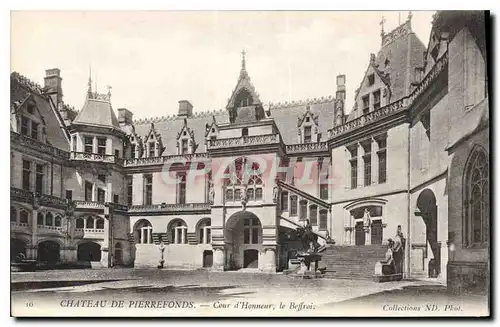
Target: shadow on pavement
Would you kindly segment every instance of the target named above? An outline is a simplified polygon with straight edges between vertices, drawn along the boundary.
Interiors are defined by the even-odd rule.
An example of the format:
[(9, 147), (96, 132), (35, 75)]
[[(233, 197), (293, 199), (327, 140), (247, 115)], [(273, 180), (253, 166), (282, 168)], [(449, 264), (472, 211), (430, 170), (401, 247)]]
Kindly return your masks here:
[(16, 282), (11, 282), (11, 291), (23, 291), (40, 289), (64, 287), (77, 286), (92, 284), (108, 282), (112, 282), (121, 280), (123, 279), (114, 279), (110, 280), (89, 280), (67, 281), (59, 281), (61, 280), (53, 281), (38, 281)]

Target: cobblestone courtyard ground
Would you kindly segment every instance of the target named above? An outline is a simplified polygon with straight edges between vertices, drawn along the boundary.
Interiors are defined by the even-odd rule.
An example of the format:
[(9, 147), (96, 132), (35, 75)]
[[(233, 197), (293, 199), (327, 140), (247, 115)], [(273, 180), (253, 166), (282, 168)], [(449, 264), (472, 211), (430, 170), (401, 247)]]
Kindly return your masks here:
[[(111, 269), (107, 270), (61, 270), (15, 273), (11, 274), (13, 313), (68, 315), (110, 315), (199, 316), (211, 314), (222, 315), (275, 315), (285, 314), (308, 315), (377, 315), (420, 314), (424, 310), (429, 314), (465, 314), (479, 310), (484, 314), (487, 304), (485, 297), (460, 297), (448, 295), (444, 286), (434, 281), (410, 281), (379, 283), (367, 280), (327, 279), (299, 279), (279, 274), (270, 274), (238, 272), (180, 271), (166, 270)], [(256, 305), (263, 305), (258, 311), (248, 309)]]

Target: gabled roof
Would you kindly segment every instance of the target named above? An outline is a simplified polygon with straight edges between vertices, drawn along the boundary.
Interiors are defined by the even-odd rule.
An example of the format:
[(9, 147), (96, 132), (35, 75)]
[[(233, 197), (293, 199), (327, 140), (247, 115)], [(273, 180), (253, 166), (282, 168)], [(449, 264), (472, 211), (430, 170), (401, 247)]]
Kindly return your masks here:
[(302, 126), (302, 125), (304, 121), (308, 116), (312, 118), (316, 125), (318, 125), (318, 116), (317, 114), (315, 115), (311, 113), (309, 104), (306, 106), (306, 110), (304, 113), (301, 117), (298, 117), (297, 125), (298, 127)]
[(251, 95), (253, 99), (253, 104), (261, 105), (262, 103), (256, 90), (253, 84), (251, 83), (250, 78), (246, 69), (245, 52), (243, 52), (242, 65), (238, 81), (229, 99), (226, 107), (227, 109), (231, 108), (235, 106), (234, 102), (238, 94), (242, 89), (246, 89)]

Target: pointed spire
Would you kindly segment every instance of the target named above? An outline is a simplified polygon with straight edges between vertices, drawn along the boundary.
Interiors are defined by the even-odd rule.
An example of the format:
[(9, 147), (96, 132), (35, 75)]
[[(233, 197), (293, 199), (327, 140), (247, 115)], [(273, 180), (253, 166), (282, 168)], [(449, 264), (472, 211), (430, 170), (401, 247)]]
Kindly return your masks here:
[(246, 56), (246, 51), (243, 49), (241, 53), (242, 55), (242, 60), (241, 71), (246, 71), (246, 61), (245, 54)]
[(383, 14), (381, 20), (379, 24), (381, 27), (381, 35), (383, 36), (385, 35), (384, 28), (384, 24), (386, 21), (385, 16), (384, 18)]
[(92, 84), (91, 71), (91, 65), (89, 65), (89, 69), (88, 86), (87, 97), (91, 98), (92, 96), (92, 89), (91, 82)]

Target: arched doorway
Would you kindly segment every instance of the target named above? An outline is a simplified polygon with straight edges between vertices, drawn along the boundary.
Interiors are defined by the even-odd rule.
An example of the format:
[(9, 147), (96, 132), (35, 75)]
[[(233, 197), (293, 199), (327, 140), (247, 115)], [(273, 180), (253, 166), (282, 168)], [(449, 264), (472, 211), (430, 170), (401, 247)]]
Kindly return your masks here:
[(87, 242), (79, 245), (78, 248), (77, 253), (77, 257), (78, 261), (95, 262), (99, 262), (101, 259), (101, 246), (98, 244), (94, 242)]
[(211, 250), (205, 250), (203, 253), (203, 267), (212, 267), (213, 263), (213, 251)]
[(26, 258), (26, 243), (23, 241), (19, 239), (11, 238), (10, 243), (10, 261), (13, 262), (19, 261), (19, 259), (23, 257)]
[(250, 211), (240, 211), (231, 216), (226, 223), (224, 231), (224, 238), (227, 244), (229, 244), (226, 248), (229, 269), (252, 268), (259, 268), (259, 251), (262, 247), (262, 226), (258, 217)]
[(434, 278), (438, 277), (440, 273), (440, 245), (438, 242), (438, 227), (437, 222), (438, 222), (436, 198), (433, 192), (428, 189), (421, 192), (417, 200), (417, 210), (415, 214), (416, 216), (420, 216), (425, 226), (425, 243), (424, 258), (428, 259), (424, 261), (424, 271), (426, 271), (428, 276)]
[(40, 243), (39, 242), (38, 249), (38, 261), (42, 263), (54, 264), (60, 261), (60, 246), (57, 242), (48, 240)]
[(123, 252), (121, 243), (117, 243), (115, 244), (115, 248), (114, 255), (115, 265), (123, 265)]

